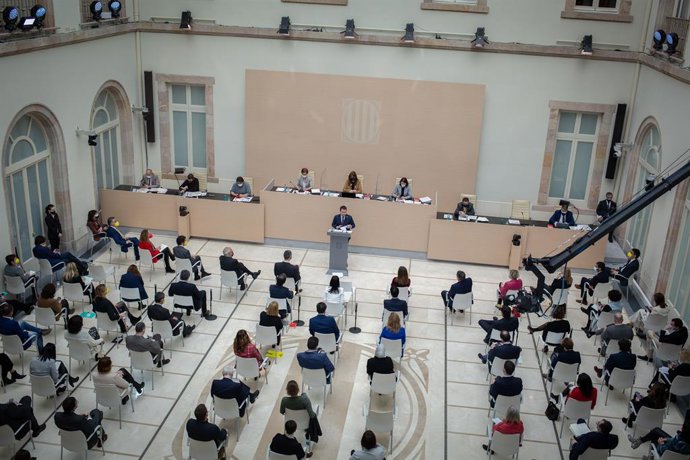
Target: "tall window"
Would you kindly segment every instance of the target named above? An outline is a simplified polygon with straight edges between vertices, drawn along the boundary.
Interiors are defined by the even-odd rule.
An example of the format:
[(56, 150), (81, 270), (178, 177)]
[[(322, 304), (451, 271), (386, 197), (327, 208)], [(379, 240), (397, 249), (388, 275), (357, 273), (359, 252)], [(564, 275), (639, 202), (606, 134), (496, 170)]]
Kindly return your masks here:
[[(661, 161), (660, 156), (661, 145), (660, 144), (660, 135), (658, 130), (655, 126), (651, 126), (645, 135), (642, 142), (634, 191), (636, 194), (645, 187), (647, 176), (658, 174)], [(646, 207), (631, 219), (631, 224), (628, 229), (627, 236), (628, 244), (632, 247), (637, 247), (643, 254), (645, 246), (651, 217), (654, 205), (653, 204)]]
[(561, 111), (559, 117), (548, 197), (553, 198), (564, 198), (572, 200), (586, 200), (593, 161), (594, 147), (597, 141), (598, 128), (600, 115), (595, 113), (582, 113)]
[(97, 144), (94, 148), (94, 165), (97, 191), (103, 188), (112, 189), (121, 184), (120, 158), (120, 148), (119, 144), (120, 132), (120, 122), (117, 107), (113, 96), (108, 90), (104, 90), (97, 96), (92, 117), (92, 128), (98, 136)]
[(175, 167), (199, 168), (203, 169), (207, 168), (207, 154), (205, 86), (172, 84), (170, 94), (171, 106), (172, 146)]
[(50, 164), (50, 149), (45, 131), (37, 119), (28, 115), (21, 118), (11, 129), (4, 156), (4, 170), (5, 188), (8, 201), (8, 208), (13, 227), (13, 243), (17, 248), (19, 255), (22, 259), (31, 257), (31, 250), (33, 246), (33, 239), (36, 235), (44, 233), (43, 226), (44, 209), (52, 200), (52, 176)]
[(616, 10), (617, 4), (617, 0), (576, 0), (575, 3), (576, 8), (591, 11), (591, 10), (598, 11), (609, 11)]
[(670, 288), (667, 294), (669, 302), (678, 309), (681, 314), (685, 316), (685, 321), (690, 320), (690, 287), (690, 191), (689, 189), (685, 202), (683, 213), (683, 219), (680, 229), (678, 241), (676, 245), (677, 252), (673, 260), (671, 272)]

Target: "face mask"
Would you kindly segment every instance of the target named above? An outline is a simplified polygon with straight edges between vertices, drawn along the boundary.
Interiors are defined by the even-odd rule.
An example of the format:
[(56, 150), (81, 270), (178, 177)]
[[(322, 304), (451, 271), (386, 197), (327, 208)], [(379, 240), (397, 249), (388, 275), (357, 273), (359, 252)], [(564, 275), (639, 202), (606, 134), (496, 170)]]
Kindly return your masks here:
[(407, 183), (404, 183), (404, 182), (400, 184), (402, 188), (403, 186), (403, 188), (406, 187), (407, 187)]
[(15, 258), (14, 262), (15, 264), (19, 264), (20, 263), (20, 259), (19, 258)]
[(593, 268), (595, 272), (598, 271), (598, 267), (596, 266), (594, 267)]
[(633, 253), (630, 251), (626, 253), (627, 257), (631, 258), (633, 257)]
[(105, 291), (105, 295), (106, 295), (110, 293), (110, 289), (108, 288), (106, 288)]
[(189, 244), (185, 241), (184, 243), (183, 243), (184, 248), (185, 247)]
[(116, 221), (112, 224), (116, 227), (119, 227), (120, 225), (119, 221)]
[(304, 178), (307, 178), (308, 176), (308, 174), (302, 174), (303, 179)]
[(94, 218), (98, 218), (99, 216), (99, 214), (95, 214), (94, 217)]
[(152, 177), (150, 175), (146, 175), (146, 178), (149, 179)]
[(240, 187), (241, 187), (245, 184), (243, 182), (239, 182), (236, 184)]

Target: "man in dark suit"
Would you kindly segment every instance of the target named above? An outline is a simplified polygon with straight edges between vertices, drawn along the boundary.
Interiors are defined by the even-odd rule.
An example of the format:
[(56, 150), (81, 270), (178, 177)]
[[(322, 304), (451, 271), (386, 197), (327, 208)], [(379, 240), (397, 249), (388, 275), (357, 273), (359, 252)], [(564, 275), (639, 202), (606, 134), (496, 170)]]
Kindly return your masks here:
[[(9, 303), (4, 303), (0, 305), (0, 334), (5, 335), (17, 335), (22, 342), (25, 350), (29, 348), (35, 340), (38, 351), (41, 352), (43, 348), (43, 341), (42, 337), (43, 333), (49, 333), (51, 329), (41, 329), (34, 326), (25, 321), (19, 322), (13, 318), (14, 309)], [(27, 340), (32, 337), (34, 340)]]
[(383, 305), (384, 309), (393, 312), (401, 312), (403, 316), (406, 320), (408, 316), (408, 307), (407, 302), (398, 298), (399, 292), (399, 288), (393, 284), (390, 289), (391, 299), (385, 299)]
[(385, 346), (382, 344), (378, 344), (375, 352), (375, 356), (367, 360), (367, 373), (371, 379), (374, 373), (383, 374), (389, 374), (394, 373), (394, 364), (392, 358), (385, 355)]
[(521, 394), (523, 388), (522, 379), (513, 376), (516, 367), (514, 362), (510, 361), (506, 361), (504, 365), (504, 376), (498, 376), (490, 386), (489, 390), (491, 407), (494, 407), (494, 402), (499, 395), (506, 396), (515, 396)]
[(568, 209), (570, 203), (565, 200), (561, 200), (560, 204), (562, 209), (557, 210), (548, 221), (550, 225), (554, 226), (557, 224), (566, 224), (569, 226), (574, 226), (576, 225), (574, 217), (572, 212)]
[(610, 271), (611, 275), (614, 279), (618, 280), (621, 286), (627, 286), (630, 278), (639, 270), (640, 266), (639, 258), (641, 254), (640, 250), (636, 248), (632, 248), (628, 253), (628, 261), (622, 266), (618, 268), (612, 268)]
[[(167, 295), (172, 296), (176, 295), (193, 297), (194, 311), (202, 310), (202, 317), (206, 317), (208, 314), (206, 303), (206, 290), (198, 290), (197, 286), (189, 282), (190, 274), (189, 270), (183, 270), (180, 274), (180, 281), (171, 284)], [(187, 316), (191, 316), (191, 309), (185, 306), (175, 305), (175, 308), (187, 308)]]
[(575, 438), (575, 442), (571, 445), (569, 457), (569, 460), (577, 460), (588, 448), (599, 449), (606, 449), (610, 450), (616, 448), (618, 444), (618, 436), (611, 433), (612, 429), (612, 425), (609, 421), (602, 419), (597, 422), (596, 427), (596, 431), (591, 431)]
[(576, 301), (584, 305), (588, 305), (587, 299), (587, 295), (592, 295), (597, 284), (602, 283), (609, 283), (609, 271), (604, 262), (600, 261), (596, 263), (595, 271), (596, 269), (596, 274), (591, 278), (582, 277), (580, 283), (575, 285), (575, 289), (580, 289), (581, 298)]
[(521, 347), (512, 344), (510, 334), (506, 331), (501, 331), (500, 335), (501, 341), (494, 343), (488, 353), (488, 355), (478, 354), (479, 359), (486, 365), (488, 361), (489, 370), (490, 372), (493, 360), (497, 357), (506, 360), (516, 360), (519, 358), (521, 351)]
[[(31, 398), (30, 396), (23, 396), (18, 403), (12, 400), (5, 404), (0, 404), (0, 426), (9, 425), (13, 432), (15, 432), (15, 439), (20, 440), (28, 433), (30, 428), (32, 431), (32, 437), (37, 437), (46, 428), (46, 424), (39, 424), (34, 415)], [(31, 422), (18, 431), (17, 430), (28, 421)]]
[(281, 274), (285, 274), (287, 278), (291, 278), (294, 280), (297, 292), (301, 292), (301, 289), (299, 288), (299, 284), (301, 277), (299, 269), (299, 265), (293, 264), (291, 263), (292, 257), (292, 250), (284, 250), (284, 260), (281, 262), (276, 262), (274, 265), (274, 275), (277, 276)]
[(643, 345), (648, 355), (643, 355), (637, 356), (641, 359), (647, 361), (651, 360), (652, 355), (655, 342), (660, 343), (666, 343), (670, 345), (677, 345), (684, 346), (688, 338), (688, 329), (684, 326), (683, 321), (679, 318), (672, 318), (665, 329), (661, 330), (658, 335), (655, 331), (651, 330), (647, 331), (647, 340), (643, 341)]
[(473, 203), (470, 202), (469, 198), (465, 196), (457, 205), (453, 215), (456, 220), (462, 215), (463, 217), (470, 216), (475, 216), (475, 211)]
[(548, 375), (544, 375), (550, 382), (552, 378), (553, 370), (560, 361), (566, 364), (581, 364), (581, 357), (579, 352), (573, 350), (574, 346), (573, 340), (569, 337), (565, 337), (561, 342), (561, 350), (557, 346), (551, 357)]
[(191, 172), (185, 181), (180, 185), (179, 189), (182, 193), (189, 192), (199, 192), (200, 188), (199, 180)]
[(344, 229), (351, 230), (356, 227), (354, 220), (347, 212), (347, 207), (343, 205), (340, 208), (340, 212), (333, 217), (332, 224), (332, 228), (339, 229)]
[(313, 337), (315, 333), (328, 334), (335, 334), (336, 342), (340, 338), (340, 331), (334, 317), (328, 316), (326, 315), (327, 305), (325, 302), (318, 302), (316, 308), (317, 312), (317, 316), (312, 317), (309, 322), (309, 332)]
[(225, 445), (227, 441), (227, 430), (221, 429), (216, 425), (208, 421), (208, 410), (204, 404), (200, 404), (195, 408), (194, 415), (195, 419), (190, 419), (187, 421), (186, 428), (187, 434), (189, 438), (198, 441), (206, 442), (207, 441), (214, 441), (217, 447), (220, 447)]
[(608, 383), (610, 375), (616, 367), (625, 370), (631, 370), (635, 368), (637, 359), (636, 355), (631, 352), (631, 341), (627, 339), (622, 339), (618, 341), (620, 351), (617, 353), (611, 354), (604, 365), (604, 370), (596, 366), (595, 365), (594, 370), (599, 378), (601, 378), (603, 373), (605, 382), (607, 385)]
[(483, 342), (488, 344), (490, 339), (491, 333), (493, 329), (510, 332), (516, 331), (519, 326), (519, 322), (518, 319), (512, 316), (512, 311), (510, 307), (504, 305), (501, 309), (502, 318), (498, 320), (495, 316), (493, 320), (479, 320), (478, 325), (487, 333)]
[(306, 458), (310, 458), (313, 452), (305, 453), (300, 442), (295, 439), (294, 434), (297, 429), (297, 423), (293, 420), (287, 420), (285, 423), (285, 433), (283, 434), (278, 433), (273, 438), (270, 445), (270, 449), (272, 452), (288, 456), (295, 456), (299, 460)]
[(168, 309), (163, 306), (165, 299), (165, 294), (160, 291), (155, 294), (154, 299), (155, 303), (148, 307), (147, 313), (150, 319), (160, 321), (168, 321), (172, 327), (173, 335), (179, 335), (181, 330), (184, 338), (189, 336), (195, 328), (195, 325), (187, 326), (182, 318), (182, 314), (178, 312), (171, 313)]
[[(598, 221), (602, 222), (608, 218), (616, 212), (617, 208), (617, 204), (613, 200), (613, 194), (610, 192), (606, 192), (606, 199), (599, 202), (596, 208), (596, 213)], [(613, 231), (608, 235), (609, 242), (613, 242)]]
[(119, 221), (114, 217), (112, 216), (107, 219), (106, 235), (114, 241), (118, 245), (121, 247), (121, 252), (127, 253), (130, 247), (132, 247), (135, 256), (135, 260), (140, 260), (139, 247), (139, 239), (135, 237), (126, 237), (121, 233), (117, 227), (119, 227)]
[(85, 262), (79, 259), (69, 252), (57, 252), (52, 250), (46, 246), (47, 239), (41, 235), (39, 235), (34, 238), (34, 243), (35, 245), (32, 251), (33, 255), (38, 259), (47, 259), (51, 265), (52, 268), (63, 261), (65, 265), (70, 262), (74, 262), (77, 266), (77, 267), (81, 276), (88, 274), (88, 264)]
[(225, 247), (223, 251), (223, 255), (220, 256), (220, 269), (226, 271), (233, 271), (236, 273), (240, 290), (244, 290), (246, 286), (245, 281), (246, 275), (252, 276), (253, 280), (259, 277), (261, 270), (254, 272), (250, 271), (245, 265), (234, 258), (234, 252), (231, 247)]
[[(62, 408), (64, 412), (56, 412), (54, 416), (55, 423), (58, 428), (65, 431), (81, 431), (87, 439), (88, 448), (90, 449), (97, 445), (99, 446), (107, 440), (107, 436), (104, 431), (102, 424), (103, 412), (97, 409), (93, 409), (88, 416), (85, 414), (75, 414), (78, 404), (76, 398), (70, 396), (65, 399), (62, 404)], [(100, 429), (98, 433), (92, 436), (96, 429)]]
[(308, 369), (323, 369), (327, 377), (327, 382), (331, 383), (331, 375), (334, 370), (334, 366), (328, 357), (328, 355), (318, 348), (319, 340), (315, 337), (309, 337), (307, 341), (307, 351), (298, 353), (297, 358), (300, 367)]
[(286, 299), (286, 304), (287, 310), (280, 310), (281, 319), (287, 316), (287, 314), (291, 312), (291, 306), (288, 300), (294, 298), (294, 293), (289, 289), (284, 286), (287, 278), (285, 274), (279, 274), (276, 278), (276, 284), (270, 285), (269, 288), (269, 294), (270, 298), (277, 299)]
[(126, 346), (128, 350), (140, 352), (146, 351), (150, 352), (155, 363), (160, 367), (169, 363), (171, 359), (165, 359), (163, 353), (163, 343), (160, 335), (155, 333), (153, 337), (145, 337), (146, 324), (142, 321), (141, 321), (135, 324), (135, 335), (128, 335), (125, 340)]
[(222, 373), (222, 378), (212, 381), (211, 394), (213, 398), (226, 399), (235, 399), (238, 405), (240, 417), (243, 417), (247, 406), (244, 402), (249, 398), (249, 402), (253, 404), (256, 398), (259, 394), (259, 389), (252, 393), (247, 385), (239, 381), (232, 380), (233, 370), (232, 366), (224, 366)]
[[(453, 299), (456, 294), (464, 294), (472, 292), (472, 279), (467, 277), (464, 271), (457, 271), (456, 276), (458, 281), (452, 285), (448, 291), (444, 290), (441, 293), (444, 305), (450, 309), (453, 314), (457, 311), (453, 307)], [(465, 310), (459, 310), (462, 314)]]
[(205, 277), (210, 276), (210, 273), (206, 272), (203, 266), (200, 256), (193, 256), (190, 251), (186, 247), (186, 237), (183, 235), (179, 235), (176, 239), (176, 246), (172, 248), (173, 254), (176, 259), (185, 259), (190, 260), (194, 274), (195, 281)]

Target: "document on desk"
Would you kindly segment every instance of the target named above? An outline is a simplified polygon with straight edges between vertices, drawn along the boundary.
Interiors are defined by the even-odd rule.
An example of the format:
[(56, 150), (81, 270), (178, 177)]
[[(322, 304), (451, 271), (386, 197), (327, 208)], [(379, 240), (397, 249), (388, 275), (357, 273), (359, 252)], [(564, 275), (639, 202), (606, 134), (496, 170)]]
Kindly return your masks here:
[(571, 231), (572, 230), (585, 231), (590, 231), (591, 229), (592, 228), (588, 225), (582, 224), (584, 225), (580, 225), (570, 226)]
[(514, 219), (508, 219), (508, 224), (515, 225), (520, 225), (520, 220)]
[(158, 187), (160, 188), (152, 188), (149, 190), (153, 193), (163, 194), (167, 193), (168, 189), (166, 188)]
[(403, 203), (410, 204), (414, 203), (414, 200), (405, 199), (404, 201), (403, 199)]
[(235, 202), (240, 202), (247, 203), (252, 201), (252, 197), (243, 197), (239, 198), (240, 197), (232, 199)]
[(485, 217), (477, 217), (477, 222), (484, 222), (488, 223), (489, 221), (489, 219)]
[(317, 188), (312, 188), (311, 191), (312, 194), (321, 194), (321, 190)]
[(132, 191), (136, 193), (136, 192), (141, 193), (148, 193), (149, 191), (149, 189), (143, 188), (134, 188)]
[(587, 433), (592, 432), (586, 423), (574, 423), (569, 426), (569, 428), (572, 434), (576, 437), (578, 437)]
[(427, 196), (419, 198), (419, 201), (424, 204), (429, 204), (433, 201), (432, 200), (430, 197)]
[(378, 196), (376, 199), (380, 201), (386, 201), (389, 199), (385, 196)]

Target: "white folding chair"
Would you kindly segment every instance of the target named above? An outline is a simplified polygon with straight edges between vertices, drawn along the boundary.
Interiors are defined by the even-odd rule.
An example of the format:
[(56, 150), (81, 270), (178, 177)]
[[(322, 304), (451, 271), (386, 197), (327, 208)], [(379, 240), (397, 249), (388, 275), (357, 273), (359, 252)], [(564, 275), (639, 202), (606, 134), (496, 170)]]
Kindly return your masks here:
[(603, 357), (603, 362), (607, 362), (606, 361), (610, 355), (620, 352), (620, 346), (618, 342), (618, 340), (611, 340), (607, 341), (605, 349), (604, 356), (601, 356), (601, 354), (599, 354), (599, 358), (602, 359)]
[[(57, 326), (60, 321), (55, 319), (55, 315), (52, 309), (37, 306), (34, 310), (35, 320), (36, 326), (42, 326), (46, 328), (53, 328), (54, 333), (55, 337), (55, 344), (57, 344)], [(64, 312), (63, 317), (64, 319)]]
[(31, 393), (32, 401), (35, 401), (34, 395), (42, 396), (53, 400), (55, 409), (57, 409), (57, 388), (62, 385), (67, 377), (67, 374), (63, 375), (56, 384), (50, 375), (40, 376), (30, 374)]
[[(237, 374), (245, 379), (251, 379), (260, 377), (262, 369), (266, 369), (269, 361), (266, 357), (260, 365), (255, 358), (245, 358), (236, 356), (236, 364), (235, 368)], [(264, 374), (266, 384), (268, 384), (267, 375), (267, 370)]]
[[(614, 320), (614, 312), (601, 312), (592, 322), (590, 326), (590, 331), (595, 331), (599, 329), (605, 329), (608, 325), (613, 324)], [(601, 334), (595, 336), (594, 344), (596, 344), (599, 339)]]
[(489, 376), (492, 375), (497, 377), (499, 376), (503, 376), (504, 368), (506, 361), (512, 361), (517, 367), (517, 359), (505, 359), (496, 357), (491, 361), (487, 362), (487, 375), (486, 380), (489, 380)]
[(3, 348), (3, 352), (7, 354), (18, 355), (20, 356), (20, 361), (22, 370), (22, 374), (24, 370), (24, 363), (23, 358), (24, 350), (24, 345), (35, 340), (32, 335), (23, 342), (18, 335), (8, 335), (0, 334), (2, 342)]
[(213, 402), (213, 420), (214, 424), (217, 416), (222, 419), (230, 421), (235, 420), (236, 422), (236, 440), (239, 441), (240, 435), (240, 422), (242, 417), (240, 415), (240, 409), (245, 407), (244, 416), (248, 424), (249, 422), (248, 412), (249, 398), (248, 396), (239, 406), (235, 398), (226, 399), (215, 397), (212, 398)]
[[(606, 384), (606, 391), (605, 406), (607, 404), (609, 393), (609, 387), (613, 387), (616, 391), (622, 391), (625, 395), (625, 390), (629, 388), (630, 390), (630, 399), (632, 399), (632, 393), (636, 374), (634, 369), (626, 370), (619, 368), (614, 368), (610, 375), (607, 370), (604, 374), (609, 375), (609, 381), (607, 386)], [(602, 380), (601, 387), (603, 389), (605, 381), (605, 375)]]
[[(492, 329), (490, 335), (488, 343), (485, 346), (487, 352), (493, 342), (502, 342), (501, 335), (501, 330), (497, 329)], [(510, 339), (511, 343), (516, 344), (517, 342), (517, 331), (516, 330), (512, 331), (507, 331), (510, 335)]]
[(553, 293), (551, 294), (552, 302), (554, 306), (563, 305), (567, 305), (569, 294), (569, 289), (562, 289), (558, 288), (560, 289), (555, 289)]
[(682, 454), (672, 451), (668, 449), (664, 451), (662, 455), (659, 455), (657, 446), (655, 444), (651, 444), (651, 452), (653, 456), (654, 460), (687, 460), (688, 458), (687, 454)]
[[(175, 266), (176, 276), (178, 276), (182, 271), (186, 270), (192, 275), (193, 273), (193, 264), (190, 259), (186, 259), (176, 258), (175, 261)], [(201, 262), (198, 262), (194, 265), (197, 265)]]
[(664, 418), (666, 414), (666, 408), (655, 409), (648, 407), (642, 406), (639, 411), (636, 411), (631, 401), (629, 405), (631, 413), (636, 415), (636, 419), (634, 423), (633, 432), (633, 437), (636, 437), (639, 428), (641, 433), (647, 433), (655, 428), (661, 428), (663, 425)]
[(606, 460), (610, 455), (610, 449), (597, 449), (589, 447), (579, 456), (579, 460)]
[[(453, 310), (463, 310), (463, 312), (469, 312), (469, 323), (471, 326), (471, 320), (473, 300), (473, 296), (472, 292), (462, 294), (455, 294), (452, 300)], [(453, 325), (455, 316), (451, 315), (451, 325)]]
[[(183, 348), (184, 346), (183, 325), (183, 321), (178, 321), (174, 329), (168, 320), (158, 320), (152, 319), (152, 326), (151, 331), (160, 334), (161, 338), (165, 344), (165, 340), (170, 340), (171, 345), (174, 338), (174, 330), (180, 330), (179, 336), (181, 337), (182, 343)], [(172, 357), (172, 347), (169, 350)]]
[(670, 387), (669, 394), (669, 398), (667, 402), (666, 408), (668, 413), (670, 405), (670, 395), (674, 395), (677, 397), (681, 397), (690, 394), (690, 376), (676, 376), (671, 383), (667, 376), (662, 373), (660, 374), (662, 378)]
[[(121, 331), (119, 326), (118, 321), (114, 321), (110, 319), (106, 313), (98, 312), (100, 313), (96, 313), (97, 329), (100, 331), (104, 331), (109, 338), (109, 332), (115, 332), (116, 336), (120, 336), (124, 334)], [(116, 342), (116, 347), (119, 346), (119, 341)]]
[(109, 276), (113, 276), (113, 284), (117, 284), (115, 276), (115, 266), (110, 266), (106, 267), (101, 265), (94, 265), (89, 266), (89, 275), (94, 281), (102, 283), (106, 283)]
[[(130, 358), (130, 373), (135, 369), (140, 370), (143, 376), (145, 371), (151, 371), (152, 390), (155, 389), (154, 377), (157, 367), (153, 360), (151, 353), (147, 351), (138, 352), (138, 351), (129, 350)], [(164, 371), (163, 366), (160, 367), (161, 375), (164, 376)]]
[[(67, 338), (66, 340), (68, 349), (69, 359), (69, 363), (68, 367), (70, 375), (72, 374), (71, 365), (72, 360), (75, 360), (79, 362), (87, 363), (87, 367), (93, 357), (91, 350), (87, 343), (77, 340)], [(89, 378), (91, 378), (91, 375), (89, 371)]]
[[(26, 420), (15, 432), (9, 425), (4, 425), (0, 426), (0, 447), (11, 447), (12, 457), (16, 454), (17, 449), (17, 445), (23, 445), (27, 436), (28, 436), (35, 451), (35, 444), (31, 435), (32, 431), (31, 422)], [(17, 440), (15, 437), (19, 432), (27, 427), (28, 424), (28, 428), (26, 434), (21, 439)]]
[(653, 354), (654, 358), (658, 358), (662, 361), (678, 361), (682, 347), (682, 345), (675, 345), (667, 343), (661, 343), (653, 342)]
[[(316, 331), (315, 336), (319, 341), (319, 347), (325, 352), (330, 354), (334, 353), (334, 355), (339, 359), (340, 348), (342, 344), (342, 339), (344, 335), (342, 331), (337, 341), (335, 337), (335, 333), (327, 334), (323, 334)], [(336, 365), (335, 361), (333, 364)]]
[(518, 458), (521, 439), (521, 434), (504, 434), (497, 431), (493, 432), (493, 434), (489, 428), (489, 434), (488, 449), (487, 451), (489, 460), (495, 454), (503, 457)]
[(189, 311), (190, 312), (194, 310), (194, 300), (193, 296), (176, 295), (177, 294), (173, 296), (173, 304), (174, 308), (179, 308), (185, 313)]
[(557, 332), (548, 331), (545, 340), (541, 334), (538, 335), (537, 344), (537, 349), (542, 351), (542, 363), (547, 360), (547, 352), (543, 351), (545, 347), (550, 346), (555, 346), (560, 345), (562, 341), (568, 334), (568, 332), (557, 333)]
[(65, 299), (72, 302), (77, 303), (77, 302), (82, 304), (82, 310), (84, 305), (89, 303), (90, 301), (89, 297), (85, 294), (82, 287), (80, 283), (70, 283), (63, 280), (63, 295)]
[(141, 296), (139, 288), (134, 288), (120, 287), (119, 290), (120, 295), (120, 299), (124, 302), (129, 306), (130, 303), (137, 302), (137, 303), (142, 302)]
[(575, 363), (571, 364), (567, 364), (563, 362), (557, 362), (555, 367), (553, 369), (550, 388), (550, 393), (553, 394), (553, 389), (555, 382), (561, 382), (565, 384), (572, 382), (576, 382), (579, 371), (579, 364)]
[(402, 343), (402, 339), (393, 340), (385, 338), (381, 338), (380, 343), (384, 345), (385, 349), (385, 355), (399, 361), (400, 365), (402, 361), (402, 357), (404, 353), (404, 347)]
[(26, 272), (32, 271), (36, 273), (39, 277), (43, 275), (40, 272), (40, 265), (37, 258), (33, 257), (30, 258), (23, 262), (23, 266)]
[(267, 459), (270, 460), (296, 460), (298, 456), (294, 455), (286, 455), (278, 453), (271, 451), (269, 446), (267, 455)]
[(402, 300), (407, 302), (408, 301), (411, 294), (410, 287), (401, 287), (397, 288), (399, 289), (398, 299)]
[[(108, 238), (107, 245), (108, 243), (109, 257), (109, 263), (112, 263), (112, 256), (113, 250), (120, 253), (124, 255), (126, 261), (130, 252), (131, 251), (123, 252), (122, 247), (111, 238)], [(133, 246), (133, 242), (126, 240), (126, 247), (131, 249)]]
[(189, 460), (214, 460), (218, 458), (218, 453), (226, 444), (227, 440), (223, 442), (220, 446), (216, 445), (215, 441), (200, 441), (192, 439), (189, 439)]
[(343, 329), (347, 327), (347, 311), (344, 303), (332, 302), (326, 302), (327, 308), (325, 314), (328, 316), (334, 317), (336, 320), (336, 322), (340, 322), (340, 318), (345, 317), (345, 323)]
[(575, 420), (582, 419), (589, 421), (591, 413), (591, 401), (579, 401), (572, 398), (568, 398), (562, 408), (562, 414), (561, 412), (562, 422), (559, 436), (562, 437), (563, 429), (566, 419)]
[(25, 298), (26, 290), (30, 288), (34, 289), (34, 295), (36, 292), (36, 278), (31, 279), (25, 283), (20, 276), (4, 276), (5, 284), (5, 288), (8, 292), (16, 297), (21, 297), (23, 301)]
[(397, 372), (388, 374), (373, 373), (370, 385), (370, 398), (373, 393), (381, 395), (390, 395), (393, 399), (393, 410), (396, 411), (396, 389), (397, 381), (400, 373), (398, 370)]
[(302, 368), (302, 391), (304, 391), (304, 387), (313, 388), (319, 388), (323, 387), (324, 396), (323, 400), (325, 409), (326, 404), (327, 388), (330, 384), (330, 393), (332, 394), (333, 373), (331, 373), (331, 382), (329, 385), (326, 373), (325, 373), (324, 369), (312, 369)]
[[(223, 287), (227, 287), (230, 291), (235, 290), (235, 295), (236, 299), (235, 301), (236, 303), (239, 295), (240, 286), (239, 281), (237, 275), (235, 271), (227, 271), (220, 269), (221, 285), (219, 292), (219, 300), (222, 299), (222, 295)], [(240, 280), (246, 278), (246, 272), (240, 276)]]
[(606, 299), (608, 296), (608, 292), (613, 288), (610, 282), (606, 283), (599, 283), (594, 287), (592, 297), (591, 295), (591, 300), (594, 304), (601, 299)]
[[(261, 346), (261, 348), (270, 347), (278, 345), (278, 341), (282, 334), (282, 328), (278, 333), (274, 326), (264, 326), (257, 324), (256, 327), (255, 342)], [(282, 351), (282, 340), (280, 344), (280, 348)]]
[[(508, 407), (513, 407), (519, 411), (522, 399), (522, 395), (509, 396), (499, 395), (493, 400), (494, 404), (492, 408), (490, 404), (489, 410), (487, 415), (492, 414), (491, 417), (496, 417), (497, 413), (501, 418), (506, 414)], [(493, 399), (489, 396), (490, 401)]]
[[(88, 459), (88, 441), (94, 436), (101, 439), (100, 426), (92, 432), (88, 438), (79, 430), (73, 431), (59, 430), (59, 434), (61, 441), (61, 460), (63, 457), (63, 450), (79, 453), (83, 453), (84, 458)], [(105, 452), (102, 442), (101, 447), (102, 455), (105, 456)]]
[[(301, 444), (307, 446), (308, 451), (311, 445), (311, 443), (306, 438), (305, 432), (309, 427), (310, 418), (307, 409), (295, 410), (285, 408), (284, 421), (293, 420), (297, 425), (297, 429), (294, 435)], [(315, 407), (318, 411), (318, 406)]]
[(388, 450), (391, 450), (393, 445), (394, 417), (394, 412), (380, 412), (370, 408), (366, 416), (365, 429), (380, 433), (389, 433), (389, 445)]
[(669, 318), (665, 316), (654, 314), (650, 314), (644, 322), (644, 326), (645, 330), (650, 330), (655, 332), (658, 334), (661, 330), (665, 328)]
[(100, 404), (101, 405), (110, 408), (117, 407), (119, 415), (119, 428), (122, 429), (122, 400), (126, 395), (130, 394), (129, 400), (132, 408), (132, 412), (134, 412), (134, 398), (131, 397), (131, 385), (124, 389), (119, 388), (113, 384), (95, 384), (94, 389), (96, 396), (96, 410)]
[(57, 263), (53, 266), (48, 259), (38, 259), (40, 270), (41, 277), (50, 276), (50, 282), (53, 283), (57, 280), (57, 273), (65, 267), (65, 263), (61, 261)]

